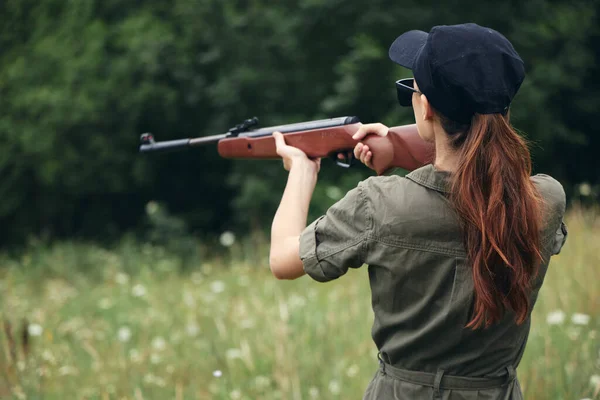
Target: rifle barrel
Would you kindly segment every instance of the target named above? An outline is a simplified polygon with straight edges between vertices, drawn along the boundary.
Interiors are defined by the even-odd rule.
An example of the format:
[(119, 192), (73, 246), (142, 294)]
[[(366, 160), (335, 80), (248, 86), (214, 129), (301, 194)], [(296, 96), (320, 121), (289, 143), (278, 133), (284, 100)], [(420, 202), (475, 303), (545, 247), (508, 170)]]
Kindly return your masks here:
[(178, 140), (155, 142), (153, 141), (141, 144), (139, 148), (139, 152), (152, 152), (174, 150), (189, 146), (190, 139), (180, 139)]
[(213, 143), (213, 142), (217, 142), (222, 139), (226, 138), (229, 134), (226, 133), (224, 134), (215, 135), (200, 137), (189, 139), (189, 145), (192, 146), (196, 146)]
[(143, 136), (142, 143), (139, 148), (139, 152), (160, 152), (174, 150), (206, 144), (215, 143), (224, 138), (229, 134), (221, 134), (219, 135), (215, 135), (203, 137), (182, 139), (166, 141), (154, 141), (153, 137)]

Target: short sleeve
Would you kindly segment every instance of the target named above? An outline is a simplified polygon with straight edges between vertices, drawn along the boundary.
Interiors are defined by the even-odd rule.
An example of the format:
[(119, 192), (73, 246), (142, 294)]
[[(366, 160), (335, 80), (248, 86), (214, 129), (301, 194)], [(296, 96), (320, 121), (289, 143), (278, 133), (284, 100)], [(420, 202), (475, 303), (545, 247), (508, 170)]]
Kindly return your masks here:
[(326, 282), (337, 278), (345, 274), (349, 268), (359, 268), (364, 262), (365, 256), (364, 252), (366, 239), (372, 227), (371, 213), (363, 190), (362, 181), (357, 187), (349, 191), (346, 196), (329, 208), (327, 212), (312, 223), (303, 231), (300, 237), (300, 255), (305, 272), (314, 279), (320, 282)]

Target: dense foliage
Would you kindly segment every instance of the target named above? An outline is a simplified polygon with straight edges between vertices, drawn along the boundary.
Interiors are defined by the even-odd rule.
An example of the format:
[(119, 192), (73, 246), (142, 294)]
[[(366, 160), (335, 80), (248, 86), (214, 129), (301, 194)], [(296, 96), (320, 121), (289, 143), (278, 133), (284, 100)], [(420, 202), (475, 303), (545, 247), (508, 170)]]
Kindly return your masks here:
[[(561, 180), (569, 191), (576, 183), (589, 182), (593, 191), (600, 180), (600, 139), (594, 116), (600, 105), (599, 1), (580, 0), (479, 2), (456, 0), (442, 2), (374, 0), (367, 2), (352, 0), (236, 1), (30, 0), (5, 0), (0, 3), (0, 221), (3, 227), (0, 242), (20, 241), (30, 236), (81, 236), (110, 239), (123, 232), (143, 225), (146, 205), (151, 200), (164, 204), (170, 212), (187, 222), (186, 229), (202, 234), (253, 227), (268, 227), (283, 188), (285, 174), (279, 162), (227, 161), (219, 158), (215, 148), (199, 149), (175, 155), (145, 156), (137, 154), (138, 134), (151, 130), (160, 140), (221, 133), (250, 116), (259, 116), (262, 126), (354, 114), (366, 122), (380, 121), (392, 125), (411, 122), (411, 110), (401, 110), (395, 103), (393, 80), (408, 74), (387, 59), (387, 47), (404, 30), (471, 21), (494, 28), (508, 36), (526, 62), (528, 76), (512, 108), (513, 123), (532, 140), (536, 171), (548, 173)], [(324, 162), (313, 215), (320, 212), (370, 171), (363, 168), (344, 171)]]

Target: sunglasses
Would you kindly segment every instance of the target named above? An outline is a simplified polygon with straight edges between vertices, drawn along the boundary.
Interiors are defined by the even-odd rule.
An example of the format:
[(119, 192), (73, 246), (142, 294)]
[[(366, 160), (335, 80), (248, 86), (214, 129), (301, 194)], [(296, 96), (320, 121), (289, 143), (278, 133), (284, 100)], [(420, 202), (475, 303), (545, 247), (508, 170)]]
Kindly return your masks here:
[(400, 104), (401, 105), (406, 107), (408, 106), (412, 106), (412, 97), (413, 93), (422, 94), (422, 93), (414, 88), (414, 78), (404, 78), (406, 79), (401, 79), (395, 82), (397, 94), (397, 98)]

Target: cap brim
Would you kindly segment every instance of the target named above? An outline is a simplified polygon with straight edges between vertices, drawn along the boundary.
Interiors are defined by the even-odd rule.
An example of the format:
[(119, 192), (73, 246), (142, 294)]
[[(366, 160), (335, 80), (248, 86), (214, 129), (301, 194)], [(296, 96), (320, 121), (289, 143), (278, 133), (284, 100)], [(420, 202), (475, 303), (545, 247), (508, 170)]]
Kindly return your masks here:
[(413, 30), (404, 33), (393, 42), (389, 49), (389, 58), (396, 63), (402, 66), (412, 70), (416, 59), (421, 49), (425, 44), (428, 37), (428, 33), (418, 30)]

